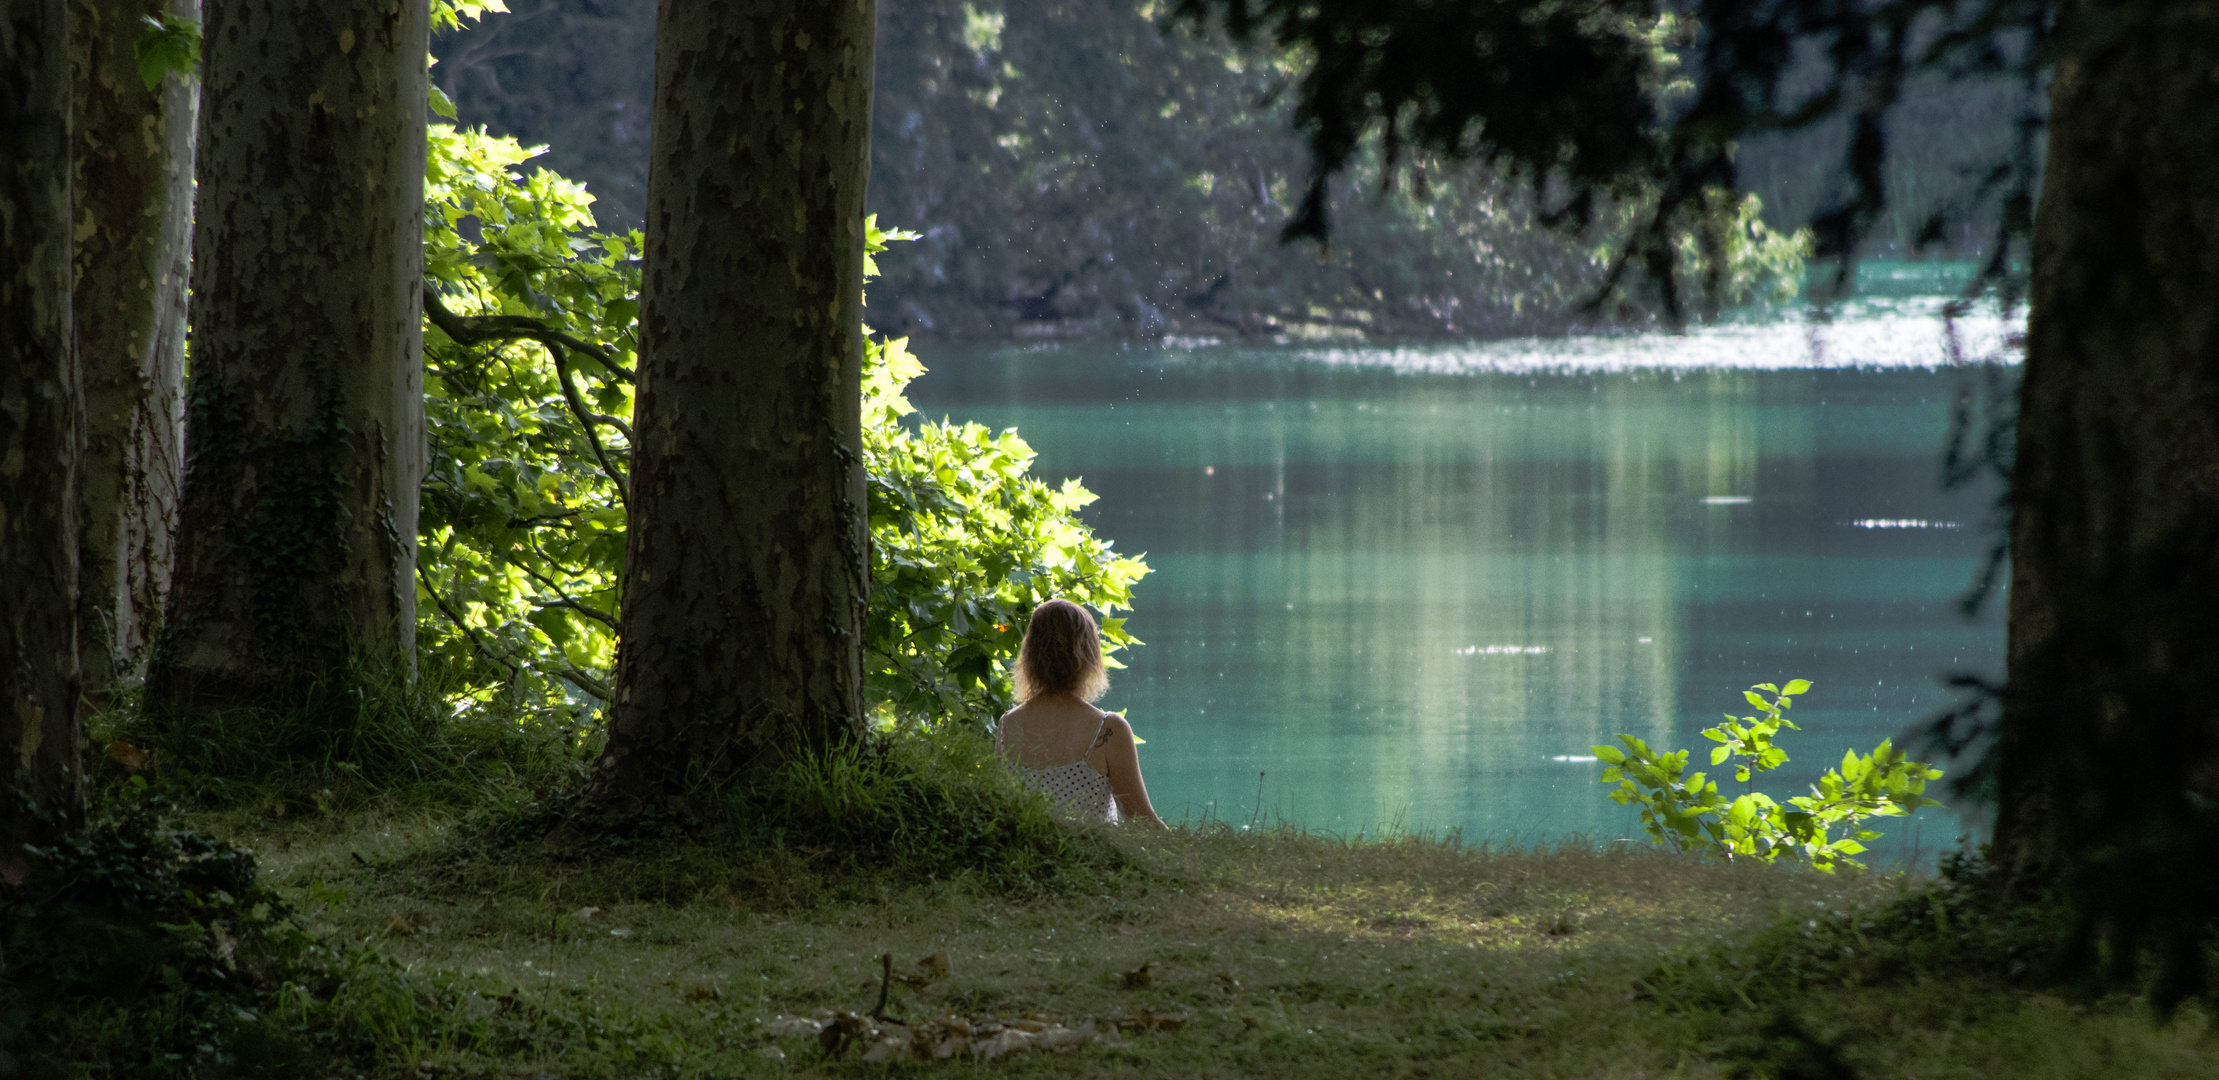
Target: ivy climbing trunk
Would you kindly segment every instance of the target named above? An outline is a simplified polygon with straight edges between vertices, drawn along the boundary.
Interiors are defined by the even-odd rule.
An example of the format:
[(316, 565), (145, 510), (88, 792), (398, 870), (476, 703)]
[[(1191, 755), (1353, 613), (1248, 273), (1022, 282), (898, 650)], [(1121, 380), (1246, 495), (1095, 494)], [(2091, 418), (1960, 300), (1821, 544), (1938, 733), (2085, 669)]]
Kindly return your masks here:
[(22, 880), (25, 842), (44, 839), (39, 818), (19, 812), (25, 802), (66, 822), (81, 814), (84, 795), (75, 626), (81, 390), (71, 343), (70, 244), (69, 62), (63, 0), (12, 0), (0, 13), (0, 887)]
[(168, 75), (150, 90), (141, 78), (134, 49), (152, 13), (199, 19), (199, 0), (75, 0), (71, 31), (75, 78), (75, 347), (85, 381), (84, 521), (81, 542), (80, 654), (86, 690), (96, 696), (135, 674), (167, 593), (182, 451), (184, 350), (186, 337), (197, 85), (188, 77)]
[(427, 0), (334, 0), (306, 5), (272, 0), (228, 0), (211, 6), (204, 30), (197, 227), (193, 239), (193, 354), (187, 404), (186, 464), (169, 609), (148, 675), (147, 702), (155, 712), (287, 705), (316, 683), (362, 675), (386, 679), (412, 673), (415, 611), (414, 548), (424, 451), (421, 386), (421, 209), (425, 159)]
[[(2086, 886), (2091, 915), (2133, 933), (2172, 929), (2169, 912), (2219, 912), (2219, 701), (2211, 692), (2219, 667), (2219, 200), (2219, 4), (2079, 0), (2062, 6), (2060, 40), (2071, 44), (2053, 79), (2045, 177), (2035, 223), (2030, 314), (2014, 476), (2007, 692), (1996, 760), (2001, 800), (1993, 856), (2026, 886)], [(2188, 940), (2179, 955), (2200, 956), (2201, 944)]]
[(861, 730), (861, 630), (868, 596), (865, 493), (860, 446), (862, 237), (875, 10), (872, 0), (795, 4), (779, 0), (665, 0), (659, 11), (641, 348), (620, 643), (609, 741), (588, 806), (661, 806), (708, 786), (759, 779), (795, 751), (835, 743)]

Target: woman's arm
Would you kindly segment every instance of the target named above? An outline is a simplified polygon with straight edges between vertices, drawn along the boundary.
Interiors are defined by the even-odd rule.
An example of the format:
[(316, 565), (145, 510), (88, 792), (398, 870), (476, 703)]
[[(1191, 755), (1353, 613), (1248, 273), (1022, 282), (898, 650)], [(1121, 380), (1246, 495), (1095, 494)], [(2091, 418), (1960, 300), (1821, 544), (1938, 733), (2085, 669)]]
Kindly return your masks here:
[(1109, 714), (1103, 729), (1104, 747), (1110, 788), (1121, 817), (1148, 821), (1159, 827), (1167, 827), (1152, 808), (1137, 760), (1137, 749), (1129, 723), (1119, 714)]

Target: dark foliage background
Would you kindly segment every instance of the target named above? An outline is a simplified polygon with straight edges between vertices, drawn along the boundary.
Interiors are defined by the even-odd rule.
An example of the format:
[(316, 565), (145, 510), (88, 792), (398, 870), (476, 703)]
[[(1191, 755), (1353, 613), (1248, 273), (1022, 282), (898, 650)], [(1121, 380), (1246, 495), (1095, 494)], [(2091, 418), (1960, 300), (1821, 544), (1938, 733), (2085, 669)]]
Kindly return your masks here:
[[(1602, 280), (1614, 217), (1577, 236), (1539, 228), (1529, 199), (1478, 168), (1447, 169), (1420, 154), (1417, 170), (1383, 195), (1376, 139), (1360, 142), (1351, 168), (1331, 182), (1335, 233), (1329, 249), (1279, 242), (1309, 174), (1308, 147), (1292, 125), (1294, 64), (1267, 50), (1236, 51), (1216, 28), (1164, 30), (1172, 5), (1152, 0), (985, 2), (886, 0), (881, 5), (870, 205), (885, 224), (921, 230), (922, 238), (885, 259), (867, 317), (882, 330), (946, 337), (996, 339), (1031, 336), (1488, 336), (1567, 329)], [(604, 229), (640, 224), (652, 61), (653, 0), (519, 0), (513, 12), (435, 41), (435, 76), (466, 122), (550, 146), (549, 167), (588, 184)], [(1907, 87), (1887, 176), (1892, 209), (1874, 244), (1907, 248), (1928, 208), (1967, 196), (1966, 168), (2002, 144), (2020, 99), (2011, 84), (1956, 85), (1925, 75)], [(1800, 132), (1755, 140), (1741, 152), (1743, 179), (1774, 229), (1791, 232), (1845, 190), (1839, 163), (1847, 122), (1832, 119)], [(1775, 285), (1754, 255), (1741, 261), (1737, 291), (1746, 297)], [(1608, 315), (1644, 319), (1655, 310), (1636, 289)], [(1946, 239), (1957, 248), (1984, 241), (1960, 230)]]

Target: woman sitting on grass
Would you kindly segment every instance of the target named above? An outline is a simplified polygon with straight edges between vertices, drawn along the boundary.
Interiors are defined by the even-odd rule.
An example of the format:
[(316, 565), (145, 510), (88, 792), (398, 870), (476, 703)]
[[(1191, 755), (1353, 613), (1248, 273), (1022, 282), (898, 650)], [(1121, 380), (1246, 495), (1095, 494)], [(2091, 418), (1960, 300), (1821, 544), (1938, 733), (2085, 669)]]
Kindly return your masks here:
[(995, 729), (996, 751), (1009, 761), (1027, 788), (1046, 794), (1068, 812), (1083, 819), (1116, 822), (1125, 817), (1163, 825), (1150, 804), (1137, 761), (1136, 742), (1128, 722), (1121, 715), (1105, 713), (1089, 704), (1108, 688), (1097, 626), (1086, 608), (1059, 598), (1040, 603), (1029, 619), (1016, 664), (1015, 687), (1020, 704), (1001, 718)]

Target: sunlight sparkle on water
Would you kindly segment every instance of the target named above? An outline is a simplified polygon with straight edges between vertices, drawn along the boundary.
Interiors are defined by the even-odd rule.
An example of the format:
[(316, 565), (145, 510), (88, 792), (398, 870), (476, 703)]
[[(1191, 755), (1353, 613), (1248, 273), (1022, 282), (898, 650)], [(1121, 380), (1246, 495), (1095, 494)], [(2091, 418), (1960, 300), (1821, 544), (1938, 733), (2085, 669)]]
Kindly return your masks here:
[(1334, 365), (1385, 367), (1404, 374), (1523, 373), (1566, 372), (1938, 368), (1957, 362), (2016, 362), (2016, 353), (2006, 348), (2006, 338), (2024, 332), (2023, 314), (2007, 321), (1987, 307), (1944, 327), (1941, 297), (1910, 300), (1855, 302), (1838, 306), (1829, 322), (1805, 318), (1736, 321), (1693, 327), (1683, 334), (1595, 335), (1393, 347), (1300, 348), (1292, 351), (1300, 359)]

